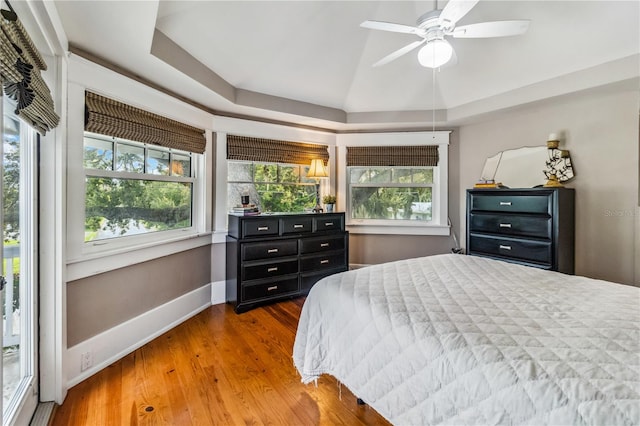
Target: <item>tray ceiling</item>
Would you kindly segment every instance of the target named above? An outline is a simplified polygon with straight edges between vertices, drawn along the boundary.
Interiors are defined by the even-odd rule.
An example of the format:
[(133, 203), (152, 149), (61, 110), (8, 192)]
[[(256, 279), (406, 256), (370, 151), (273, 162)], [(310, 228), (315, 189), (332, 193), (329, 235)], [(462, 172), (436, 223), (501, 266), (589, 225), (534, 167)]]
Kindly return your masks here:
[(434, 1), (118, 1), (54, 1), (71, 45), (211, 109), (341, 129), (373, 123), (400, 124), (431, 123), (435, 109), (438, 123), (453, 123), (489, 111), (576, 91), (638, 78), (640, 50), (640, 2), (630, 1), (481, 1), (457, 24), (461, 25), (486, 21), (516, 19), (531, 19), (529, 31), (521, 36), (490, 39), (450, 39), (457, 54), (457, 64), (434, 71), (419, 66), (414, 51), (385, 66), (374, 68), (370, 65), (391, 52), (415, 40), (415, 36), (363, 29), (358, 24), (368, 19), (414, 25), (418, 16), (434, 8)]

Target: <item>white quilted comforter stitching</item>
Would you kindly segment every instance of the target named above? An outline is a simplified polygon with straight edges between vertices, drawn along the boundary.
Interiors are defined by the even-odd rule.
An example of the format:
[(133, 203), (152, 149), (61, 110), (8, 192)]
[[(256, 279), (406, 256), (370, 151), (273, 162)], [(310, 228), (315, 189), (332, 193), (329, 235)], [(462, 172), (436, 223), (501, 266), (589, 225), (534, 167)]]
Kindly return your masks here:
[(549, 424), (640, 425), (640, 288), (536, 269), (473, 256), (440, 255), (372, 266), (327, 277), (313, 287), (303, 308), (294, 345), (294, 363), (306, 384), (325, 373), (335, 377), (392, 423), (400, 425), (449, 424)]

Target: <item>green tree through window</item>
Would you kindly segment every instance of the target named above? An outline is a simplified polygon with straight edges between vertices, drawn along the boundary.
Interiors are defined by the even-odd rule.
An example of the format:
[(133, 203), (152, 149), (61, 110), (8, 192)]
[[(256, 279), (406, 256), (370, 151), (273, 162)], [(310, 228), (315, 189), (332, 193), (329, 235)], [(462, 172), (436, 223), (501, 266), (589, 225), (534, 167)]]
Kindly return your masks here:
[(191, 170), (191, 154), (128, 141), (124, 142), (102, 138), (98, 136), (85, 135), (84, 153), (85, 179), (85, 241), (90, 241), (129, 235), (190, 227), (192, 223), (192, 210), (193, 180)]
[(312, 209), (315, 205), (315, 180), (306, 178), (309, 166), (286, 164), (242, 162), (238, 161), (228, 161), (228, 193), (227, 206), (230, 211), (239, 204), (241, 195), (248, 194), (251, 203), (256, 204), (262, 212), (301, 212)]
[(349, 167), (351, 215), (352, 219), (418, 220), (430, 221), (432, 217), (433, 171), (431, 167), (410, 168), (406, 167)]

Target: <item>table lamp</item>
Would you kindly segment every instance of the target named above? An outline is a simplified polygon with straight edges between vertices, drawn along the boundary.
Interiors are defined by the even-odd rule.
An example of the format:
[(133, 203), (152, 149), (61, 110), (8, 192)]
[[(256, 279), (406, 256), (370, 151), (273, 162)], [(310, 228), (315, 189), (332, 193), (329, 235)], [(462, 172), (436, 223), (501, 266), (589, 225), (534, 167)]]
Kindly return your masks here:
[(312, 159), (310, 167), (306, 177), (311, 178), (315, 178), (316, 184), (316, 205), (312, 211), (316, 213), (323, 212), (323, 210), (320, 204), (320, 194), (319, 185), (320, 187), (319, 179), (328, 177), (327, 171), (324, 165), (324, 160), (320, 159)]

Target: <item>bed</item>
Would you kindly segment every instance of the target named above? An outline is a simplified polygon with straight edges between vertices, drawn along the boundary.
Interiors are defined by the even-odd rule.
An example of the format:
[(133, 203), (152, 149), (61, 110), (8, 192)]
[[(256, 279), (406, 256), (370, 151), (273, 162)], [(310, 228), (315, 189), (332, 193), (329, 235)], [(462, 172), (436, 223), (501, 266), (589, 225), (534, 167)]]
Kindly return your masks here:
[(464, 424), (551, 424), (640, 425), (640, 288), (533, 268), (480, 257), (449, 254), (412, 259), (371, 266), (326, 277), (312, 288), (303, 306), (293, 349), (294, 364), (304, 383), (312, 382), (325, 373), (333, 376), (393, 424), (401, 425)]

